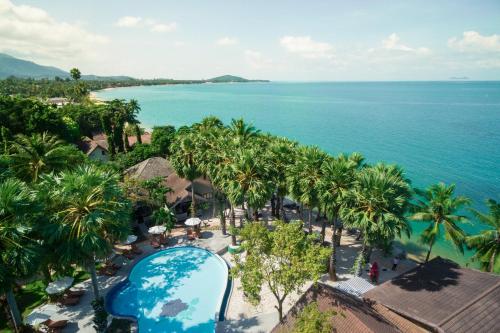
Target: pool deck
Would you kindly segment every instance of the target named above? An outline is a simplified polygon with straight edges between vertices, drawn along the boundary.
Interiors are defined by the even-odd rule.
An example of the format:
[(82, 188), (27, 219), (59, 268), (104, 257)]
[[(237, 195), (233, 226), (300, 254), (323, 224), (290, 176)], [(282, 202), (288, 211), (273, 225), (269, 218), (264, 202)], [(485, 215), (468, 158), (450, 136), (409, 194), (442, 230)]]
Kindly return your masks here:
[[(240, 281), (236, 279), (233, 283), (232, 292), (227, 305), (225, 321), (217, 323), (216, 332), (224, 333), (229, 332), (247, 332), (254, 333), (269, 332), (278, 322), (278, 315), (274, 307), (276, 303), (273, 295), (267, 288), (263, 288), (261, 296), (262, 300), (258, 306), (254, 306), (245, 300)], [(70, 321), (68, 325), (62, 333), (83, 332), (96, 332), (92, 326), (93, 310), (90, 303), (93, 299), (93, 295), (90, 280), (74, 286), (87, 290), (78, 305), (72, 306), (57, 306), (56, 315), (52, 316), (53, 320), (66, 319)], [(180, 229), (173, 232), (168, 246), (185, 245), (195, 245), (219, 254), (232, 266), (233, 261), (232, 257), (226, 250), (231, 241), (231, 237), (222, 235), (220, 230), (203, 230), (201, 239), (194, 241), (188, 241), (184, 230)], [(157, 251), (151, 247), (148, 240), (136, 244), (145, 252), (132, 260), (128, 260), (121, 256), (117, 256), (113, 261), (124, 265), (113, 277), (98, 276), (98, 281), (102, 297), (115, 285), (126, 278), (134, 263), (146, 256)], [(360, 248), (360, 244), (351, 236), (344, 233), (342, 237), (342, 246), (338, 248), (338, 271), (339, 281), (343, 281), (353, 277), (350, 271), (356, 256)], [(380, 252), (375, 250), (372, 255), (372, 261), (378, 261), (380, 268), (380, 275), (379, 284), (414, 267), (416, 263), (410, 260), (401, 260), (397, 273), (390, 270), (391, 258), (385, 258)], [(302, 294), (296, 293), (289, 296), (284, 304), (284, 314), (288, 311)], [(325, 283), (333, 285), (338, 284), (328, 280), (328, 276), (324, 275), (321, 280)], [(218, 219), (209, 219), (211, 229), (218, 224)], [(301, 290), (305, 291), (312, 283), (308, 283)], [(368, 279), (366, 269), (361, 277)], [(331, 234), (331, 229), (327, 229), (327, 240)], [(314, 225), (315, 231), (319, 230), (319, 225)]]

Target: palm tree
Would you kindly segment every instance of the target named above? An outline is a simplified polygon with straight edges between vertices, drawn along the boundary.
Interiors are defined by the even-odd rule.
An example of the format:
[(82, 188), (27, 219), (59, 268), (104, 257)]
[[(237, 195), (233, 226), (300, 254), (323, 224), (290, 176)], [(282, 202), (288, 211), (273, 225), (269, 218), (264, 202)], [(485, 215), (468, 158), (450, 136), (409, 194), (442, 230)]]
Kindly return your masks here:
[(185, 133), (178, 134), (172, 144), (173, 148), (172, 149), (173, 153), (170, 157), (173, 166), (179, 176), (188, 179), (191, 183), (191, 213), (192, 217), (196, 216), (195, 186), (195, 180), (203, 174), (200, 169), (200, 165), (196, 159), (196, 134), (190, 131), (186, 131)]
[[(133, 124), (137, 141), (137, 143), (142, 144), (141, 131), (139, 124), (140, 122), (137, 120), (136, 115), (140, 112), (141, 108), (137, 100), (133, 99), (132, 99), (128, 102), (127, 107), (127, 122), (131, 124)], [(128, 137), (127, 139), (127, 144), (128, 142)]]
[(18, 329), (22, 322), (21, 315), (17, 305), (13, 291), (13, 287), (16, 278), (22, 277), (34, 272), (38, 266), (37, 259), (39, 258), (35, 249), (36, 245), (35, 241), (28, 237), (34, 212), (37, 210), (31, 194), (25, 183), (15, 179), (7, 179), (0, 184), (0, 293), (5, 293), (15, 327)]
[(130, 205), (119, 185), (119, 175), (100, 168), (95, 165), (84, 165), (73, 171), (67, 171), (57, 175), (45, 175), (40, 187), (47, 191), (53, 199), (51, 210), (52, 223), (47, 228), (47, 233), (51, 235), (49, 239), (55, 245), (61, 262), (68, 264), (76, 263), (83, 267), (87, 268), (91, 275), (95, 299), (99, 299), (99, 292), (95, 267), (95, 259), (105, 259), (111, 252), (113, 243), (126, 237), (130, 229)]
[(229, 128), (233, 138), (239, 145), (244, 145), (252, 139), (257, 137), (261, 131), (257, 129), (251, 124), (246, 124), (243, 119), (239, 119), (232, 119), (231, 124)]
[[(324, 204), (327, 211), (332, 217), (332, 231), (331, 246), (332, 252), (330, 258), (329, 272), (330, 278), (335, 282), (337, 278), (336, 273), (336, 252), (337, 240), (336, 242), (337, 225), (339, 212), (349, 191), (353, 188), (355, 181), (356, 171), (358, 164), (346, 155), (342, 154), (335, 158), (327, 158), (322, 166), (322, 170), (323, 176), (321, 180), (321, 200)], [(322, 225), (322, 240), (324, 240), (325, 234), (325, 224)]]
[(412, 220), (429, 222), (429, 226), (424, 230), (421, 236), (421, 240), (430, 247), (424, 261), (428, 263), (433, 246), (444, 228), (444, 234), (446, 239), (451, 241), (462, 254), (464, 251), (465, 232), (456, 224), (468, 221), (467, 217), (456, 213), (464, 207), (470, 205), (471, 202), (469, 198), (462, 196), (454, 196), (455, 186), (454, 184), (447, 186), (443, 183), (438, 183), (431, 186), (425, 190), (414, 189), (419, 198), (413, 208), (413, 215), (409, 218)]
[(312, 233), (312, 210), (319, 204), (320, 194), (319, 186), (322, 178), (322, 165), (325, 160), (327, 155), (317, 147), (313, 146), (313, 147), (304, 146), (299, 148), (296, 155), (296, 160), (294, 164), (289, 167), (288, 174), (289, 192), (298, 200), (308, 208), (308, 227), (309, 233)]
[(35, 134), (30, 137), (23, 135), (18, 135), (11, 146), (13, 151), (11, 155), (12, 167), (17, 176), (28, 181), (36, 182), (41, 174), (56, 171), (60, 171), (64, 169), (80, 163), (84, 160), (83, 154), (74, 147), (67, 145), (56, 137), (46, 132), (42, 134)]
[(295, 159), (297, 145), (296, 143), (285, 138), (278, 138), (270, 137), (269, 148), (267, 151), (269, 155), (270, 165), (274, 166), (270, 169), (274, 184), (277, 198), (277, 206), (275, 210), (275, 214), (277, 218), (286, 221), (286, 217), (283, 204), (284, 198), (288, 194), (287, 172), (287, 167), (293, 163)]
[(476, 252), (472, 259), (479, 261), (483, 270), (490, 272), (500, 272), (500, 204), (490, 198), (486, 203), (489, 209), (489, 214), (485, 214), (471, 208), (471, 211), (478, 220), (492, 228), (483, 230), (478, 234), (466, 237), (467, 246), (477, 251)]
[(258, 218), (258, 209), (263, 207), (272, 194), (272, 184), (268, 176), (269, 169), (266, 163), (259, 155), (256, 151), (250, 150), (241, 150), (236, 153), (236, 156), (231, 165), (231, 169), (232, 181), (229, 182), (229, 192), (236, 197), (241, 199), (242, 203), (247, 202), (249, 207), (253, 209), (254, 217), (255, 222)]
[(364, 261), (369, 261), (372, 246), (377, 244), (386, 243), (393, 240), (397, 236), (404, 232), (409, 236), (410, 228), (405, 216), (411, 196), (409, 181), (404, 177), (401, 169), (393, 165), (380, 164), (362, 169), (357, 175), (355, 184), (352, 190), (347, 192), (344, 205), (340, 208), (340, 216), (346, 225), (360, 229), (363, 236), (362, 248), (355, 265), (355, 271), (357, 275), (361, 275), (361, 269)]

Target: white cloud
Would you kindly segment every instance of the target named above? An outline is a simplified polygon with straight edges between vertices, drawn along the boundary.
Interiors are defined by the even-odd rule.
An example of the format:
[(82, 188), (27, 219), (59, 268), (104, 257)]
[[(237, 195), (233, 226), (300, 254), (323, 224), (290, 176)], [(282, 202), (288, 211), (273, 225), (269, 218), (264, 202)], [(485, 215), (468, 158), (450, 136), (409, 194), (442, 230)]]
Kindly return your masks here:
[(280, 39), (280, 43), (288, 52), (297, 54), (305, 58), (312, 59), (319, 59), (323, 58), (330, 59), (334, 57), (333, 51), (333, 47), (330, 43), (314, 41), (310, 36), (285, 36)]
[(176, 22), (173, 22), (171, 23), (166, 24), (162, 23), (156, 23), (151, 26), (151, 31), (154, 32), (170, 32), (176, 30), (177, 26)]
[(49, 59), (56, 60), (60, 63), (74, 63), (91, 56), (98, 45), (106, 44), (109, 40), (104, 36), (95, 34), (86, 30), (79, 25), (56, 21), (48, 13), (41, 9), (26, 5), (14, 5), (10, 0), (0, 0), (0, 51), (21, 55), (35, 57), (39, 59), (45, 60)]
[(423, 55), (428, 54), (430, 53), (430, 49), (429, 49), (425, 47), (413, 48), (401, 43), (400, 38), (396, 33), (393, 33), (381, 42), (384, 49), (389, 50), (401, 51), (410, 53), (414, 53)]
[(457, 50), (461, 52), (478, 52), (476, 53), (485, 52), (500, 52), (500, 35), (494, 34), (490, 36), (483, 36), (479, 33), (475, 31), (465, 31), (461, 39), (455, 37), (448, 39), (448, 46), (453, 49)]
[(141, 24), (142, 19), (141, 17), (127, 16), (123, 16), (125, 17), (121, 17), (115, 24), (116, 26), (121, 27), (135, 27), (139, 25), (140, 22)]
[(254, 69), (261, 69), (270, 67), (272, 64), (272, 60), (267, 58), (263, 56), (260, 52), (252, 50), (246, 50), (244, 54), (246, 62)]
[(225, 46), (234, 45), (238, 43), (238, 39), (229, 37), (222, 37), (216, 41), (216, 45), (223, 46)]
[(177, 23), (175, 22), (166, 23), (158, 22), (156, 20), (149, 18), (144, 19), (140, 17), (130, 16), (124, 16), (119, 19), (114, 25), (118, 27), (132, 28), (145, 27), (149, 28), (151, 32), (156, 32), (160, 33), (173, 31), (177, 29)]

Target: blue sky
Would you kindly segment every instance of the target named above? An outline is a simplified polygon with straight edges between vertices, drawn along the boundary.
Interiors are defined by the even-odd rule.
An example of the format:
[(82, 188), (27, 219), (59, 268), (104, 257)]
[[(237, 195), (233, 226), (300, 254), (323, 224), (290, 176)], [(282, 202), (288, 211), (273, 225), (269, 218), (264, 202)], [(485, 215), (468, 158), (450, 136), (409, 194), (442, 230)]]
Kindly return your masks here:
[(224, 74), (233, 74), (253, 78), (265, 78), (273, 80), (438, 80), (464, 76), (478, 80), (500, 79), (500, 1), (295, 1), (291, 0), (255, 1), (232, 0), (136, 1), (119, 0), (107, 1), (34, 1), (0, 0), (0, 51), (31, 60), (65, 69), (76, 66), (86, 73), (105, 75), (129, 75), (142, 78), (163, 77), (185, 79), (206, 78)]

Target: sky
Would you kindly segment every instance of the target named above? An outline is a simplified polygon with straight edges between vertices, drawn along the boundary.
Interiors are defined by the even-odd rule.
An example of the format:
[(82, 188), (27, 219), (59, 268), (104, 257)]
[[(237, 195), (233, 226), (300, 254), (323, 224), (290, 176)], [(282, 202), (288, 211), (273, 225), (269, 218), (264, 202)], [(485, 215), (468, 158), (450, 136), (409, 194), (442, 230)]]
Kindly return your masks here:
[(400, 80), (446, 80), (453, 77), (467, 77), (474, 80), (500, 80), (500, 0), (494, 0), (404, 0), (400, 1), (288, 0), (154, 0), (134, 1), (130, 0), (82, 1), (56, 0), (44, 1), (0, 0), (0, 52), (67, 70), (76, 66), (85, 74), (110, 75), (127, 75), (139, 78), (201, 79), (227, 74), (232, 74), (254, 79), (267, 79), (279, 81), (357, 81)]

